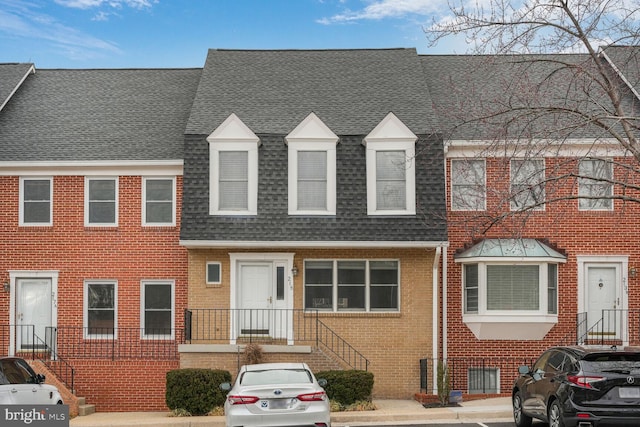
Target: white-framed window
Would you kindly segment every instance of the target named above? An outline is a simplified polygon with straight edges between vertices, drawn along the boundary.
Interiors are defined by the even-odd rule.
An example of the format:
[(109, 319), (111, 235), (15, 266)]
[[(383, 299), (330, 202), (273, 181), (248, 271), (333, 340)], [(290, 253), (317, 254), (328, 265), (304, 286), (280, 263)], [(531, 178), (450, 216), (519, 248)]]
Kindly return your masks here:
[(115, 338), (117, 333), (117, 282), (113, 280), (88, 280), (84, 282), (84, 334), (85, 338)]
[(210, 145), (210, 215), (257, 215), (258, 183), (258, 156), (259, 138), (233, 113), (206, 139)]
[(459, 211), (477, 211), (486, 209), (486, 164), (484, 159), (452, 159), (450, 172), (451, 176), (451, 204), (452, 210)]
[(511, 159), (510, 179), (511, 185), (511, 210), (515, 211), (528, 209), (537, 210), (544, 210), (545, 192), (544, 179), (545, 181), (545, 163), (543, 159)]
[(464, 313), (485, 315), (494, 314), (516, 314), (520, 313), (545, 315), (550, 314), (557, 314), (557, 264), (544, 262), (510, 263), (490, 262), (464, 263), (463, 266)]
[(218, 285), (222, 283), (221, 272), (221, 262), (206, 262), (206, 285)]
[(613, 185), (612, 181), (613, 177), (613, 164), (610, 160), (600, 159), (584, 159), (579, 162), (579, 173), (580, 177), (578, 182), (579, 202), (579, 210), (613, 210)]
[(500, 370), (496, 367), (468, 367), (468, 394), (496, 394), (500, 393)]
[(304, 268), (305, 309), (335, 311), (399, 311), (399, 287), (400, 280), (399, 261), (395, 260), (305, 260)]
[(85, 177), (85, 226), (118, 226), (118, 177)]
[(290, 215), (335, 215), (336, 211), (336, 145), (339, 138), (312, 112), (285, 138), (288, 148), (288, 211)]
[(142, 182), (142, 223), (146, 226), (175, 226), (176, 208), (176, 182), (175, 177), (143, 177)]
[(389, 113), (371, 133), (365, 137), (363, 143), (366, 147), (367, 191), (367, 209), (369, 215), (415, 215), (416, 209), (415, 202), (415, 143), (417, 138), (393, 113)]
[(142, 338), (173, 338), (175, 327), (175, 311), (174, 280), (145, 280), (141, 282), (141, 314)]
[(53, 223), (53, 177), (20, 177), (20, 183), (19, 196), (20, 200), (19, 213), (19, 224), (22, 226), (51, 226)]

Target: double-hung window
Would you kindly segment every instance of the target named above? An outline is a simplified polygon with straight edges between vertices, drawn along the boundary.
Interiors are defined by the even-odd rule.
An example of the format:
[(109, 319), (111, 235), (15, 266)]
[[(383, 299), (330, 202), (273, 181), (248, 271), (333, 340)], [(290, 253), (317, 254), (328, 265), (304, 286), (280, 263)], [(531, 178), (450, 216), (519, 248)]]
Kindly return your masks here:
[(258, 154), (259, 138), (233, 113), (206, 139), (210, 145), (210, 215), (257, 215), (258, 181)]
[(613, 177), (613, 165), (611, 161), (600, 159), (584, 159), (579, 162), (579, 174), (580, 176), (578, 186), (579, 190), (579, 210), (613, 210), (613, 185), (612, 181)]
[(363, 143), (366, 147), (367, 189), (367, 206), (369, 215), (414, 215), (416, 211), (415, 200), (415, 143), (417, 138), (393, 113), (389, 113), (373, 131), (365, 137)]
[(118, 179), (113, 177), (87, 177), (85, 180), (85, 226), (118, 226)]
[(142, 293), (141, 322), (143, 329), (143, 337), (147, 338), (162, 337), (173, 337), (175, 324), (174, 321), (174, 281), (142, 281)]
[(312, 112), (285, 138), (288, 148), (288, 211), (290, 215), (335, 215), (336, 211), (336, 144), (339, 138)]
[(306, 260), (305, 265), (305, 308), (332, 311), (399, 311), (399, 262), (395, 260)]
[(52, 225), (53, 208), (52, 197), (53, 178), (49, 177), (40, 177), (36, 178), (20, 178), (20, 207), (19, 211), (20, 225), (31, 226), (48, 226)]
[(511, 162), (511, 170), (510, 174), (511, 180), (511, 210), (515, 211), (531, 209), (532, 210), (544, 210), (545, 190), (544, 182), (545, 178), (545, 171), (544, 160), (540, 159), (513, 159)]
[(117, 283), (114, 281), (86, 281), (84, 285), (85, 303), (85, 337), (90, 338), (110, 338), (115, 337), (117, 328)]
[(164, 178), (157, 178), (143, 178), (142, 211), (143, 221), (143, 225), (154, 226), (175, 226), (175, 214), (176, 208), (175, 199), (176, 189), (174, 177)]
[(451, 159), (451, 204), (452, 210), (461, 211), (470, 211), (485, 210), (486, 206), (486, 176), (485, 172), (486, 168), (485, 161), (481, 159)]

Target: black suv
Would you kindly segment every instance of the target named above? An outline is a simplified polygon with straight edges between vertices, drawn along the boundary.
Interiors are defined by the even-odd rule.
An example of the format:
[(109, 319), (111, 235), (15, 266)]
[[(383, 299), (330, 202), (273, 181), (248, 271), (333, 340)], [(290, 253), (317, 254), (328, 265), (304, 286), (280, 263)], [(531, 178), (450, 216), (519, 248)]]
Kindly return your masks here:
[(548, 422), (550, 427), (591, 427), (611, 425), (620, 426), (640, 426), (640, 352), (618, 350), (614, 347), (605, 349), (574, 346), (552, 348), (544, 352), (531, 368), (524, 366), (519, 367), (520, 375), (514, 383), (512, 398), (514, 418), (517, 427), (529, 427), (533, 417)]

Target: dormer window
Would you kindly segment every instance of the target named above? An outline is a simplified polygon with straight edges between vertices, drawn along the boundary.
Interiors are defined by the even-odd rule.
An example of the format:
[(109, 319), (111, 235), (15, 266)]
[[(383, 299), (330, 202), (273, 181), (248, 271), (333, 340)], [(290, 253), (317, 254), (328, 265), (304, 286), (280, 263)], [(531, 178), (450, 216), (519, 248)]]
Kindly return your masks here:
[(259, 138), (233, 113), (206, 139), (210, 144), (210, 215), (257, 215), (258, 158), (258, 147), (260, 143)]
[(288, 145), (288, 168), (289, 178), (288, 211), (290, 215), (335, 215), (336, 211), (336, 144), (339, 138), (312, 112), (284, 139)]
[(365, 137), (363, 143), (366, 147), (367, 187), (368, 215), (414, 215), (416, 211), (415, 202), (415, 143), (417, 138), (393, 113), (389, 113), (374, 129), (370, 134)]

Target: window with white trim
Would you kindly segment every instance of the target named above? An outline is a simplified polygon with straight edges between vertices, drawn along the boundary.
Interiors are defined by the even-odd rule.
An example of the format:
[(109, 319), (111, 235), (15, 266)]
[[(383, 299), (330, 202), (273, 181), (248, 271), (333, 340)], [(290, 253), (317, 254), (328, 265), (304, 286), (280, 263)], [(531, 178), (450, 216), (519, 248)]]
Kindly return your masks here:
[(373, 131), (363, 139), (363, 143), (366, 147), (367, 189), (367, 209), (369, 215), (414, 215), (416, 211), (415, 186), (415, 143), (417, 138), (393, 113), (389, 113)]
[(221, 284), (221, 262), (206, 262), (206, 284), (211, 285), (216, 285)]
[(610, 160), (596, 159), (584, 159), (579, 162), (579, 173), (580, 177), (578, 182), (579, 202), (579, 210), (613, 210), (613, 185), (612, 181), (613, 177), (613, 164)]
[(544, 179), (545, 181), (545, 164), (543, 159), (511, 159), (511, 166), (510, 176), (511, 188), (511, 210), (515, 211), (527, 209), (538, 210), (544, 210), (545, 192)]
[(174, 281), (142, 281), (141, 301), (142, 305), (141, 321), (144, 338), (165, 337), (173, 337), (175, 324), (174, 315), (175, 308), (174, 297)]
[(87, 177), (85, 180), (85, 226), (118, 226), (118, 179), (114, 177)]
[(290, 215), (335, 215), (336, 211), (336, 145), (339, 138), (312, 112), (285, 138), (288, 148), (288, 211)]
[(90, 338), (114, 338), (117, 328), (117, 282), (113, 281), (104, 281), (96, 280), (94, 281), (85, 281), (84, 286), (85, 302), (84, 300), (85, 312), (85, 337)]
[(20, 225), (31, 226), (50, 226), (53, 222), (52, 218), (53, 214), (53, 178), (49, 177), (28, 178), (20, 177), (20, 196), (19, 221)]
[(210, 215), (257, 215), (258, 183), (258, 156), (259, 138), (233, 113), (206, 139), (210, 144)]
[(464, 313), (483, 314), (502, 313), (551, 314), (557, 314), (557, 264), (541, 262), (517, 263), (480, 262), (463, 264)]
[(306, 260), (304, 266), (305, 308), (332, 311), (399, 311), (399, 262), (395, 260)]
[(452, 210), (461, 211), (465, 211), (486, 210), (486, 167), (485, 160), (481, 159), (451, 159), (451, 202)]
[(160, 178), (158, 177), (145, 177), (143, 180), (142, 207), (143, 225), (152, 226), (175, 226), (175, 219), (176, 205), (175, 201), (176, 195), (176, 190), (175, 177)]

